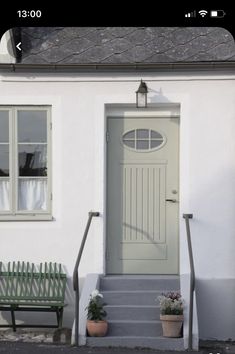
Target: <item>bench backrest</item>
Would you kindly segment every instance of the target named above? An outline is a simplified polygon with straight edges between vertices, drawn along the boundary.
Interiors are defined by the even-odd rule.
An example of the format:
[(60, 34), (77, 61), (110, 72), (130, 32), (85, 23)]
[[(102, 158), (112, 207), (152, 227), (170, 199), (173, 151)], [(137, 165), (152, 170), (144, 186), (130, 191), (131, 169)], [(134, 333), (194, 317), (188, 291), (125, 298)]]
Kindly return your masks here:
[(38, 266), (32, 263), (26, 262), (21, 262), (9, 262), (5, 267), (1, 261), (0, 264), (0, 300), (25, 300), (50, 301), (64, 303), (65, 290), (66, 286), (66, 274), (62, 272), (62, 268), (61, 264), (53, 263), (42, 263)]

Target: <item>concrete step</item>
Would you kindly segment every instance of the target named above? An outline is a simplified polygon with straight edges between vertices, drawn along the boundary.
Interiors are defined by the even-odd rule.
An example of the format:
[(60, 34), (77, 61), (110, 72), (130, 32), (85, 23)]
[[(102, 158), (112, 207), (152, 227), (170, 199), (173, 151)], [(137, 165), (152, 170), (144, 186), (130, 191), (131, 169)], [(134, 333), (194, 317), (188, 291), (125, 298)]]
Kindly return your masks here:
[(133, 305), (109, 305), (104, 307), (107, 313), (107, 320), (139, 320), (149, 320), (147, 321), (159, 319), (160, 313), (160, 308), (159, 306)]
[(157, 299), (158, 296), (162, 294), (163, 291), (148, 290), (148, 291), (144, 290), (124, 291), (114, 291), (108, 290), (110, 291), (102, 291), (103, 297), (104, 302), (108, 305), (144, 305), (157, 306), (159, 303)]
[(109, 276), (101, 277), (100, 282), (100, 291), (111, 290), (159, 290), (164, 289), (164, 291), (169, 291), (173, 289), (180, 289), (180, 283), (179, 276), (150, 276), (152, 275), (140, 276), (130, 275), (128, 276)]
[(101, 277), (99, 290), (104, 296), (103, 300), (106, 304), (105, 309), (107, 313), (108, 326), (108, 331), (107, 336), (99, 338), (97, 337), (87, 337), (87, 345), (97, 347), (106, 347), (149, 348), (161, 350), (184, 350), (184, 342), (183, 338), (166, 338), (162, 336), (162, 325), (159, 319), (160, 313), (159, 302), (157, 297), (164, 292), (180, 290), (180, 282), (178, 276), (127, 275), (123, 276), (118, 275), (116, 276), (107, 276)]
[(138, 336), (118, 336), (112, 337), (114, 336), (98, 337), (87, 337), (87, 345), (93, 347), (116, 347), (139, 348), (143, 348), (163, 350), (175, 350), (177, 351), (184, 350), (184, 342), (183, 338), (169, 338), (153, 336), (145, 336), (147, 337), (137, 335)]
[(161, 336), (162, 334), (162, 328), (161, 321), (146, 321), (116, 320), (110, 320), (108, 323), (108, 331), (107, 335), (110, 336), (120, 336), (124, 337), (129, 336), (137, 336), (140, 334), (143, 336)]

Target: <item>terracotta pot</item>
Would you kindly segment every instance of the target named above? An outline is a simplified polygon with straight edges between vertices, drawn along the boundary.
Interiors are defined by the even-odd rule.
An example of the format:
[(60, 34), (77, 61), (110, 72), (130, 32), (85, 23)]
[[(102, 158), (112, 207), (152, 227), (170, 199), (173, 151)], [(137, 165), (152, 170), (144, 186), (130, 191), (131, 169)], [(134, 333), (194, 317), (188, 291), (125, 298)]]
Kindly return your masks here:
[(106, 335), (108, 328), (108, 322), (104, 320), (100, 321), (87, 320), (87, 331), (89, 335), (89, 336), (96, 337), (102, 337)]
[(184, 318), (183, 315), (160, 315), (160, 320), (162, 321), (163, 335), (165, 337), (181, 337), (181, 330)]

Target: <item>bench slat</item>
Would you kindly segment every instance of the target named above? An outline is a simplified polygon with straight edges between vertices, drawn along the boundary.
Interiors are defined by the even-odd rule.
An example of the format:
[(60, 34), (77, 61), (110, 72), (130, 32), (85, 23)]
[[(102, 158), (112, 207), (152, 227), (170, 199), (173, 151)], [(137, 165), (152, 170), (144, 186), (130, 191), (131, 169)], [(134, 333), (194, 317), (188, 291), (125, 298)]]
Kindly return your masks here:
[(29, 290), (29, 294), (32, 295), (33, 295), (32, 290), (33, 282), (33, 278), (34, 264), (32, 264), (31, 269), (30, 275)]
[(27, 262), (26, 275), (26, 277), (24, 279), (24, 286), (25, 284), (24, 291), (24, 295), (27, 295), (28, 294), (29, 286), (29, 280), (30, 270), (30, 266), (29, 262)]
[[(9, 291), (12, 295), (14, 292), (14, 283), (12, 277), (10, 277)], [(15, 268), (15, 262), (12, 263), (12, 268), (11, 272), (13, 272), (14, 274)]]
[(39, 273), (38, 286), (39, 290), (38, 293), (39, 298), (41, 294), (42, 284), (42, 263), (40, 263)]
[(10, 263), (8, 263), (8, 270), (7, 274), (8, 272), (7, 276), (8, 274), (6, 281), (6, 294), (8, 294), (9, 282), (10, 278), (9, 274), (10, 276)]
[(47, 263), (45, 263), (44, 270), (43, 285), (43, 294), (45, 294), (46, 288), (46, 281), (47, 267)]
[(54, 301), (49, 302), (47, 301), (38, 301), (40, 302), (32, 301), (25, 301), (21, 300), (20, 302), (18, 301), (13, 300), (11, 301), (0, 301), (0, 307), (7, 307), (12, 306), (16, 308), (19, 306), (19, 307), (24, 306), (26, 306), (30, 308), (33, 307), (64, 307), (67, 305), (65, 304), (61, 304), (60, 302)]
[(37, 296), (28, 296), (20, 297), (14, 296), (9, 296), (5, 295), (7, 296), (1, 296), (0, 301), (1, 304), (2, 300), (15, 301), (20, 301), (22, 300), (38, 302), (42, 301), (46, 301), (51, 302), (55, 301), (63, 303), (63, 299), (60, 297), (51, 297), (49, 298), (45, 296), (41, 296), (40, 298)]
[(19, 290), (19, 294), (21, 297), (23, 290), (23, 282), (24, 266), (25, 266), (24, 262), (22, 262), (21, 273), (20, 271), (19, 279), (20, 285)]
[(52, 296), (55, 296), (56, 284), (57, 286), (56, 281), (55, 275), (56, 273), (56, 263), (54, 263), (53, 278), (52, 294)]
[(57, 288), (57, 293), (59, 293), (60, 295), (61, 291), (61, 282), (62, 284), (61, 279), (61, 265), (60, 263), (58, 269), (59, 267), (58, 271), (57, 275), (58, 274), (57, 282), (57, 286), (56, 290)]
[(17, 264), (17, 268), (16, 273), (17, 271), (16, 287), (16, 294), (17, 294), (19, 290), (18, 291), (19, 286), (19, 282), (20, 270), (20, 263), (18, 260)]
[(49, 272), (48, 270), (49, 274), (49, 277), (47, 289), (46, 293), (48, 297), (50, 297), (50, 293), (51, 283), (51, 261), (49, 264)]
[[(62, 285), (61, 294), (65, 294), (66, 286), (66, 281), (62, 281), (61, 283)], [(62, 278), (62, 272), (60, 274)], [(60, 270), (62, 271), (62, 269)]]
[(3, 269), (2, 261), (0, 264), (0, 299), (17, 300), (36, 300), (40, 301), (45, 300), (59, 301), (63, 304), (67, 277), (65, 273), (62, 273), (62, 269), (61, 264), (44, 263), (44, 265), (40, 263), (39, 271), (33, 263), (18, 262), (8, 263), (6, 272)]

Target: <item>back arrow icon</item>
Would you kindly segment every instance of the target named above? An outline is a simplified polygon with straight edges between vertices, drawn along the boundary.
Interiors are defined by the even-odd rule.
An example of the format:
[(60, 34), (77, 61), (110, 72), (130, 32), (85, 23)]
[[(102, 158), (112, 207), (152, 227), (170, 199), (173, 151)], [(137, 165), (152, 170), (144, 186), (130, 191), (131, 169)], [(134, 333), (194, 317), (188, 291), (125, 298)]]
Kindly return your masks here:
[(20, 47), (22, 43), (20, 41), (16, 46), (16, 48), (20, 51), (22, 51), (21, 47)]

